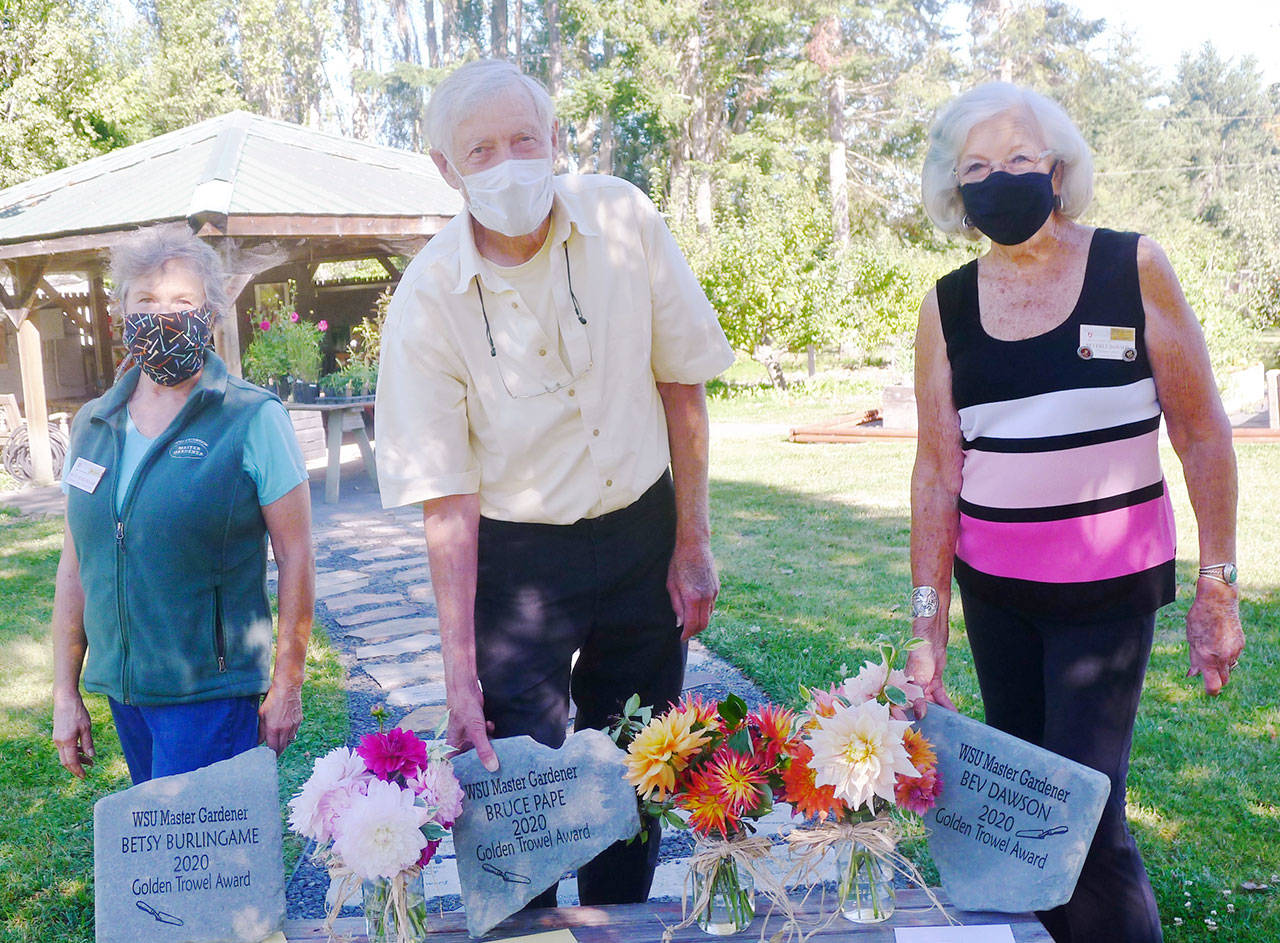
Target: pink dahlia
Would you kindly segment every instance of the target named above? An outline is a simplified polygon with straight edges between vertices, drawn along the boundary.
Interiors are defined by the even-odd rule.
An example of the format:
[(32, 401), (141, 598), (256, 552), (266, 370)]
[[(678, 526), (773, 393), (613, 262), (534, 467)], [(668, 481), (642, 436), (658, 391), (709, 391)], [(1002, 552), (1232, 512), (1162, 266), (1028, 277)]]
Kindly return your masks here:
[(404, 781), (414, 778), (427, 764), (427, 745), (411, 731), (396, 728), (384, 733), (369, 734), (363, 737), (356, 751), (371, 772), (380, 779), (389, 782), (398, 776)]

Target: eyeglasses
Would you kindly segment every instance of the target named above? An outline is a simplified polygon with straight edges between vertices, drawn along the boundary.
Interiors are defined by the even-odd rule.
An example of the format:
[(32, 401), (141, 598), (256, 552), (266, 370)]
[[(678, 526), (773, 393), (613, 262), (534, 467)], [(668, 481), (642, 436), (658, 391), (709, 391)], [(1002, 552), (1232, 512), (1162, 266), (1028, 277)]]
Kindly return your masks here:
[(994, 163), (981, 160), (968, 160), (956, 167), (953, 173), (961, 185), (983, 182), (993, 171), (1000, 170), (1016, 175), (1024, 174), (1033, 170), (1047, 157), (1054, 153), (1050, 148), (1038, 154), (1019, 152), (1003, 160)]
[[(588, 358), (585, 367), (564, 381), (548, 384), (544, 378), (522, 378), (515, 364), (507, 362), (506, 358), (499, 358), (487, 315), (482, 288), (478, 276), (475, 281), (491, 357), (496, 360), (500, 378), (508, 394), (515, 399), (529, 398), (559, 391), (578, 382), (592, 369), (593, 363), (590, 353), (589, 334), (586, 335)], [(582, 312), (572, 286), (572, 278), (567, 243), (563, 244), (569, 295), (577, 321), (585, 327), (588, 323)], [(513, 390), (513, 385), (518, 391)]]

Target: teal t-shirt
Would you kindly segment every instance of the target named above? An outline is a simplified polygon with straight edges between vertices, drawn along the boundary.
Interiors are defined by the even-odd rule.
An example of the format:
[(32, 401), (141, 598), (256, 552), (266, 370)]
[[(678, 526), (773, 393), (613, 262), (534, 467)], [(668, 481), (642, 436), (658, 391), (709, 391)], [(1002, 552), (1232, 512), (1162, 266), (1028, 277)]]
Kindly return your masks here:
[[(283, 405), (272, 399), (256, 411), (247, 428), (242, 467), (255, 483), (259, 506), (267, 506), (282, 497), (307, 478), (307, 472), (293, 426)], [(125, 496), (140, 464), (155, 439), (140, 434), (129, 415), (126, 422), (126, 430), (114, 503), (117, 513), (122, 509)], [(65, 494), (70, 487), (64, 483), (62, 487)]]

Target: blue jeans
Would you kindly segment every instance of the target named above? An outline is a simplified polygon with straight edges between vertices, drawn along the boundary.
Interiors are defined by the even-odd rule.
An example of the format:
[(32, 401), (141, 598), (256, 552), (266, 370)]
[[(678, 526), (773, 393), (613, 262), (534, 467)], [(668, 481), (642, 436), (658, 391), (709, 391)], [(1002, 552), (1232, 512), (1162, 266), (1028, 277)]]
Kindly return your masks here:
[(258, 712), (261, 696), (251, 695), (171, 705), (151, 706), (124, 705), (108, 697), (109, 703), (132, 780), (135, 785), (154, 778), (192, 771), (252, 749), (258, 744)]

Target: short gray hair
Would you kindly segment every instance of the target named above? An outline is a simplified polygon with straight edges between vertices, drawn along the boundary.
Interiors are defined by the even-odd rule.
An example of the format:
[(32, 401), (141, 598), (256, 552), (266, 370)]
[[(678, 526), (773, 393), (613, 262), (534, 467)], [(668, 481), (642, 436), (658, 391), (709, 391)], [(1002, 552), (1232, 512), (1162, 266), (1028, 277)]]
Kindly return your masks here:
[(113, 299), (123, 313), (131, 286), (138, 280), (158, 273), (168, 262), (177, 262), (185, 266), (201, 281), (207, 303), (213, 310), (215, 319), (230, 308), (223, 263), (215, 250), (183, 226), (154, 226), (137, 232), (113, 248), (110, 257), (110, 275), (113, 285)]
[(548, 92), (539, 81), (523, 73), (514, 63), (499, 59), (484, 59), (468, 63), (457, 68), (432, 90), (426, 110), (425, 128), (429, 144), (453, 161), (453, 132), (464, 117), (475, 113), (500, 92), (513, 87), (523, 88), (530, 96), (539, 125), (548, 129), (555, 120), (555, 105)]
[(1038, 125), (1047, 145), (1063, 167), (1060, 214), (1072, 219), (1079, 217), (1091, 202), (1093, 191), (1093, 163), (1089, 149), (1082, 135), (1060, 105), (1035, 91), (1004, 82), (989, 82), (971, 89), (946, 104), (937, 114), (929, 132), (929, 145), (922, 172), (922, 193), (925, 210), (937, 227), (947, 233), (962, 233), (975, 240), (980, 234), (963, 224), (965, 213), (954, 170), (968, 135), (977, 124), (1011, 111), (1023, 111)]

